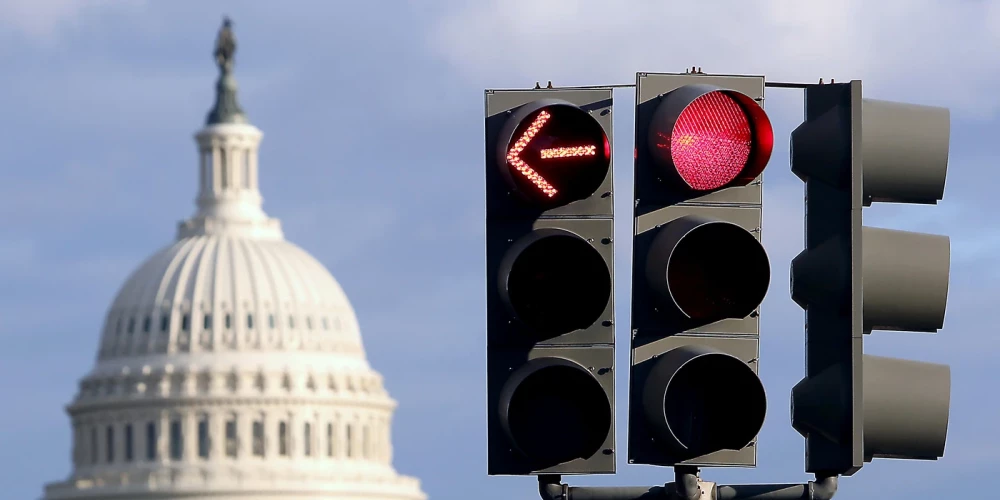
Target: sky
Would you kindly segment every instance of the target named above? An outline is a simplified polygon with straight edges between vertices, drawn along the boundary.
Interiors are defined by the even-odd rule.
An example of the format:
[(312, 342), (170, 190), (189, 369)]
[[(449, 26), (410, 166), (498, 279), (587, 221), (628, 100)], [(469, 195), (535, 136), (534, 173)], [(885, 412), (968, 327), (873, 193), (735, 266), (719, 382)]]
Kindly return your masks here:
[[(0, 413), (0, 472), (7, 499), (36, 499), (44, 484), (69, 474), (70, 426), (62, 407), (73, 398), (78, 379), (92, 367), (105, 311), (127, 274), (174, 237), (176, 222), (194, 213), (197, 159), (194, 137), (213, 101), (212, 45), (223, 14), (231, 15), (239, 45), (236, 60), (241, 104), (265, 135), (260, 153), (260, 182), (267, 214), (281, 219), (287, 237), (322, 261), (339, 280), (356, 309), (371, 364), (384, 375), (386, 388), (400, 404), (393, 426), (396, 469), (419, 478), (430, 498), (534, 498), (534, 478), (486, 476), (485, 331), (482, 92), (488, 88), (527, 88), (551, 80), (557, 86), (633, 83), (637, 72), (679, 72), (696, 65), (708, 73), (765, 75), (771, 81), (863, 80), (865, 97), (947, 106), (952, 110), (951, 153), (945, 199), (937, 206), (877, 206), (865, 210), (865, 224), (950, 235), (953, 268), (945, 327), (937, 334), (877, 332), (865, 339), (865, 352), (949, 364), (952, 371), (951, 419), (945, 457), (937, 462), (878, 460), (841, 483), (838, 498), (882, 500), (981, 495), (983, 475), (1000, 468), (1000, 402), (994, 368), (1000, 348), (993, 317), (1000, 291), (1000, 232), (993, 220), (1000, 125), (1000, 0), (905, 0), (806, 2), (787, 0), (668, 1), (524, 0), (337, 2), (165, 2), (74, 0), (4, 0), (0, 5), (0, 241), (0, 369), (6, 411)], [(768, 89), (765, 106), (776, 130), (776, 148), (764, 177), (763, 239), (772, 267), (771, 285), (761, 311), (761, 375), (769, 400), (756, 469), (707, 469), (703, 478), (723, 483), (800, 482), (810, 478), (803, 470), (803, 439), (789, 426), (788, 393), (803, 375), (802, 311), (789, 299), (787, 265), (802, 247), (803, 187), (787, 166), (788, 135), (802, 119), (801, 90)], [(616, 211), (630, 213), (633, 90), (616, 89), (614, 123)], [(617, 408), (618, 475), (569, 478), (571, 485), (658, 485), (673, 479), (670, 469), (625, 465), (627, 403), (620, 397)], [(616, 313), (618, 325), (627, 325), (630, 256), (628, 215), (616, 227)], [(617, 365), (628, 366), (626, 328), (618, 328)], [(618, 370), (617, 393), (627, 394), (627, 370)]]

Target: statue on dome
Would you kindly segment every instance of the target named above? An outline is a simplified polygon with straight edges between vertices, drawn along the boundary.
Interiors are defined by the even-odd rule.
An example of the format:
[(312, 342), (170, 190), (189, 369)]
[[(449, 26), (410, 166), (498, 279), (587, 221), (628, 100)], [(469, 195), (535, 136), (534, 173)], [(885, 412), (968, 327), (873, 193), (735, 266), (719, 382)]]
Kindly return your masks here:
[(232, 23), (228, 16), (224, 18), (216, 41), (214, 54), (217, 64), (222, 72), (227, 74), (232, 71), (234, 60), (234, 54), (236, 50), (236, 40), (231, 28)]

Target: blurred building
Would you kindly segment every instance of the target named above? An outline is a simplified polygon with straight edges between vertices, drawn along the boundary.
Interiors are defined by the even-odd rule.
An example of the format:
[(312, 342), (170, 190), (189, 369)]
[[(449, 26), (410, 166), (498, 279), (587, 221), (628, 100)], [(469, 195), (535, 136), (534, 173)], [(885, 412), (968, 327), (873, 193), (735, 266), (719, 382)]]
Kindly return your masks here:
[(73, 427), (72, 471), (68, 479), (45, 486), (46, 499), (270, 499), (307, 498), (384, 500), (426, 498), (417, 479), (397, 474), (392, 464), (391, 420), (395, 406), (376, 371), (367, 362), (355, 314), (341, 287), (324, 266), (302, 249), (284, 239), (279, 221), (264, 214), (258, 180), (258, 149), (263, 133), (249, 122), (238, 101), (233, 65), (236, 42), (227, 20), (219, 34), (215, 54), (220, 70), (215, 102), (204, 127), (195, 135), (198, 151), (196, 214), (179, 224), (176, 241), (153, 255), (128, 277), (108, 311), (94, 368), (80, 380), (78, 396), (66, 407)]

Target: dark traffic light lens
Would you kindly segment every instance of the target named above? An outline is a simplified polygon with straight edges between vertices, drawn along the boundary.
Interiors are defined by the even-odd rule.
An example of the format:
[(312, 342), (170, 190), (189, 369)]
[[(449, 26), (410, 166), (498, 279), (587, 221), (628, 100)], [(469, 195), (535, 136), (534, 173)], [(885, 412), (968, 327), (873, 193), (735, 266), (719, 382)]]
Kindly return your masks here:
[(766, 399), (763, 388), (758, 378), (744, 362), (729, 355), (719, 353), (701, 356), (689, 362), (679, 369), (667, 389), (663, 404), (663, 410), (669, 426), (680, 443), (696, 454), (707, 453), (723, 449), (740, 449), (746, 446), (760, 430), (764, 420)]
[(756, 309), (763, 299), (769, 286), (770, 270), (767, 256), (761, 244), (749, 231), (732, 223), (688, 216), (672, 221), (663, 227), (654, 240), (647, 262), (647, 275), (651, 285), (667, 302), (671, 302), (685, 316), (694, 320), (710, 322), (728, 318), (744, 318)]
[(506, 280), (506, 293), (509, 306), (520, 320), (539, 334), (554, 336), (589, 327), (601, 317), (610, 299), (612, 286), (609, 268), (601, 254), (586, 241), (570, 233), (558, 233), (534, 240), (515, 257)]
[(721, 89), (705, 91), (703, 86), (690, 86), (681, 88), (666, 95), (654, 114), (650, 126), (648, 139), (651, 153), (666, 168), (673, 171), (686, 186), (695, 191), (711, 191), (730, 185), (744, 185), (760, 174), (769, 159), (773, 144), (773, 130), (765, 113), (752, 99), (740, 93)]
[(654, 366), (644, 388), (644, 404), (646, 413), (659, 438), (669, 445), (689, 456), (696, 456), (725, 449), (738, 450), (748, 445), (762, 428), (766, 410), (766, 398), (763, 386), (756, 374), (745, 362), (731, 355), (704, 346), (692, 345), (678, 348), (664, 354)]
[(591, 373), (575, 363), (548, 364), (546, 358), (534, 361), (533, 372), (528, 375), (513, 389), (506, 410), (507, 427), (510, 437), (517, 448), (540, 467), (549, 467), (578, 458), (585, 458), (599, 452), (611, 430), (611, 406), (605, 391)]
[(503, 144), (501, 165), (506, 167), (505, 176), (512, 184), (515, 191), (532, 204), (544, 207), (553, 207), (589, 197), (601, 186), (607, 176), (611, 159), (610, 144), (602, 126), (588, 113), (570, 104), (554, 104), (536, 109), (522, 116), (516, 114), (510, 119), (517, 120), (511, 136)]

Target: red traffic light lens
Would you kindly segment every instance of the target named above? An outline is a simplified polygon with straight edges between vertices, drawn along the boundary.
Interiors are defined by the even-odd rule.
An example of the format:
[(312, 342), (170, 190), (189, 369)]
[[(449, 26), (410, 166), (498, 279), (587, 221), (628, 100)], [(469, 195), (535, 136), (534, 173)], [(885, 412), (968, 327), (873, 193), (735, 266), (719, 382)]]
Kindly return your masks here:
[(757, 177), (766, 165), (773, 147), (773, 131), (765, 113), (752, 99), (740, 93), (699, 85), (693, 85), (676, 90), (666, 95), (656, 111), (650, 126), (649, 144), (652, 155), (666, 168), (674, 173), (686, 186), (695, 191), (712, 191), (731, 185), (745, 185)]
[(501, 400), (500, 415), (509, 438), (517, 449), (543, 469), (579, 458), (586, 458), (599, 452), (611, 431), (612, 421), (611, 405), (606, 392), (594, 375), (585, 368), (571, 361), (561, 358), (538, 358), (531, 361), (512, 376), (504, 390)]
[(672, 304), (684, 317), (703, 322), (712, 322), (729, 318), (745, 318), (759, 306), (767, 292), (770, 278), (769, 260), (761, 244), (749, 231), (732, 223), (686, 215), (672, 221), (661, 228), (654, 239), (647, 257), (646, 271), (649, 284), (665, 304)]
[(602, 316), (611, 296), (612, 286), (610, 270), (602, 255), (588, 242), (568, 231), (556, 230), (540, 230), (530, 234), (512, 247), (507, 256), (507, 264), (501, 267), (501, 293), (512, 313), (522, 322), (541, 336), (554, 336), (589, 327)]
[(610, 143), (600, 123), (589, 113), (568, 103), (545, 104), (545, 100), (523, 105), (511, 118), (501, 137), (500, 162), (502, 173), (516, 193), (529, 203), (544, 207), (555, 207), (586, 198), (594, 194), (607, 177), (611, 159)]
[(710, 92), (696, 99), (680, 114), (670, 137), (670, 153), (678, 173), (686, 183), (696, 190), (712, 190), (726, 185), (738, 176), (749, 159), (752, 143), (751, 127), (746, 115), (736, 101), (722, 92)]

